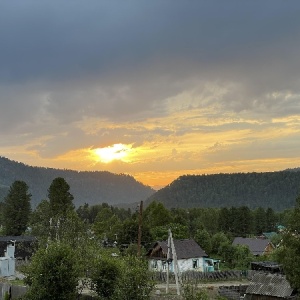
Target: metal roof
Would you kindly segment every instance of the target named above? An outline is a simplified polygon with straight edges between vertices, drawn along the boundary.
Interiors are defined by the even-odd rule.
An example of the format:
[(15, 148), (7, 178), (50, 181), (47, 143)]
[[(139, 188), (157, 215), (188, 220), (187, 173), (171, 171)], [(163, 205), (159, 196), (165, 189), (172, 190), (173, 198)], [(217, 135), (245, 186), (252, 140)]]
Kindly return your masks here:
[(33, 236), (27, 236), (23, 235), (25, 236), (0, 236), (0, 242), (11, 242), (9, 241), (23, 242), (27, 241), (32, 242), (37, 241), (37, 238)]
[(284, 275), (277, 274), (256, 273), (251, 280), (245, 294), (265, 295), (267, 296), (282, 297), (288, 297), (292, 295), (293, 291), (289, 283)]
[(236, 237), (233, 242), (233, 245), (245, 245), (249, 247), (249, 249), (253, 255), (263, 255), (265, 251), (267, 246), (270, 244), (272, 244), (270, 240), (266, 239), (254, 238), (250, 238)]
[[(204, 250), (192, 239), (183, 239), (179, 240), (173, 240), (174, 242), (174, 246), (176, 251), (177, 259), (197, 258), (202, 257), (208, 257), (208, 256)], [(166, 257), (168, 249), (168, 242), (166, 241), (160, 241), (156, 242), (152, 249), (158, 248), (157, 247), (159, 245), (162, 251), (165, 256)], [(154, 252), (150, 250), (148, 254), (149, 257), (155, 258), (155, 254)], [(172, 250), (170, 253), (171, 259), (172, 257)]]

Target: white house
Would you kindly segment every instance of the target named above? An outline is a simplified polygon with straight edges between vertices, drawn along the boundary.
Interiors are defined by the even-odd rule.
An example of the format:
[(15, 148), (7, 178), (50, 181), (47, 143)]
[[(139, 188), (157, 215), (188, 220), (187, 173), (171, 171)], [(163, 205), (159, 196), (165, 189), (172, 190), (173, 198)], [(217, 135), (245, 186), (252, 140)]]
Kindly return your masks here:
[[(204, 272), (213, 270), (213, 260), (208, 258), (208, 256), (205, 252), (194, 240), (190, 239), (183, 239), (181, 240), (174, 240), (173, 239), (179, 268), (179, 272), (190, 271), (197, 271)], [(152, 248), (148, 251), (147, 256), (149, 260), (149, 270), (156, 271), (163, 271), (163, 272), (167, 270), (167, 265), (169, 262), (169, 268), (170, 272), (174, 272), (173, 257), (172, 249), (170, 249), (170, 259), (168, 263), (167, 259), (168, 245), (167, 241), (157, 241)]]
[(7, 246), (4, 257), (0, 257), (0, 277), (12, 276), (15, 275), (15, 260), (14, 256), (15, 250), (15, 244), (13, 243), (8, 245)]

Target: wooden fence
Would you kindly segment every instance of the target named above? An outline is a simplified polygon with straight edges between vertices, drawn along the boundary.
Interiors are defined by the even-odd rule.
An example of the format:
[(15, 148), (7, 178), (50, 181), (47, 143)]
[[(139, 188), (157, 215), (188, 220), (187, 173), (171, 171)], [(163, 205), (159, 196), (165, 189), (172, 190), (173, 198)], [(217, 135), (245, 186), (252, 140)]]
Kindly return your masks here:
[[(224, 281), (235, 280), (250, 279), (253, 275), (253, 271), (247, 270), (231, 270), (227, 271), (204, 272), (191, 271), (182, 272), (180, 275), (182, 282), (196, 283), (200, 282), (211, 281)], [(167, 281), (167, 276), (166, 272), (153, 272), (151, 276), (153, 281), (164, 283)], [(174, 273), (169, 273), (169, 283), (175, 283), (175, 277)]]

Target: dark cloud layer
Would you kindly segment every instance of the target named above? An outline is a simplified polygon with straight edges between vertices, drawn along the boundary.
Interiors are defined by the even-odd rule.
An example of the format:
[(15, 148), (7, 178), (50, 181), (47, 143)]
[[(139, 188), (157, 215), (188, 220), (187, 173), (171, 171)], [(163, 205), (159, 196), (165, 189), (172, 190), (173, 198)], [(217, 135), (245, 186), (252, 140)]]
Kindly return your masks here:
[(168, 62), (183, 61), (204, 69), (221, 68), (238, 63), (238, 67), (247, 67), (249, 63), (279, 61), (288, 59), (295, 46), (299, 47), (299, 19), (300, 5), (295, 2), (271, 1), (258, 2), (254, 1), (243, 2), (239, 1), (192, 1), (188, 3), (184, 1), (110, 1), (91, 1), (87, 4), (80, 1), (23, 1), (21, 2), (2, 2), (0, 8), (1, 66), (1, 81), (11, 83), (42, 79), (57, 81), (88, 76), (106, 76), (127, 68), (132, 69), (158, 61), (167, 60), (166, 67), (168, 71)]
[[(34, 1), (26, 0), (22, 1), (0, 1), (0, 127), (3, 136), (11, 134), (35, 137), (46, 135), (52, 136), (48, 144), (40, 146), (42, 155), (56, 155), (72, 147), (80, 147), (78, 142), (70, 142), (78, 134), (87, 146), (92, 137), (86, 137), (85, 133), (71, 128), (73, 124), (88, 118), (96, 118), (118, 122), (140, 121), (155, 117), (159, 118), (187, 106), (176, 104), (174, 98), (186, 91), (193, 99), (192, 108), (204, 108), (217, 104), (222, 110), (238, 114), (248, 112), (248, 117), (255, 119), (282, 117), (300, 113), (300, 78), (299, 74), (300, 62), (300, 3), (296, 1), (244, 1), (236, 0), (222, 1), (218, 0), (202, 1), (139, 1)], [(69, 141), (68, 147), (61, 144), (65, 140)]]

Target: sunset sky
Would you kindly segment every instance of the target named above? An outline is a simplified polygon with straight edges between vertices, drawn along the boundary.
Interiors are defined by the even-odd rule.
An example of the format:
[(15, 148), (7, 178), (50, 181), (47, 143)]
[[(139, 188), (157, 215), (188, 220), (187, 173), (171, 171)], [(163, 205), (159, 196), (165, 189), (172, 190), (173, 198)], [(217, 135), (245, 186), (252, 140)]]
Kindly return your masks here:
[(0, 1), (0, 155), (29, 165), (78, 170), (96, 170), (130, 174), (143, 183), (155, 187), (162, 187), (183, 174), (255, 172), (280, 170), (300, 167), (300, 1), (266, 0), (257, 1), (225, 0), (213, 1), (155, 0), (103, 1), (99, 0), (79, 1), (55, 0), (33, 1)]

